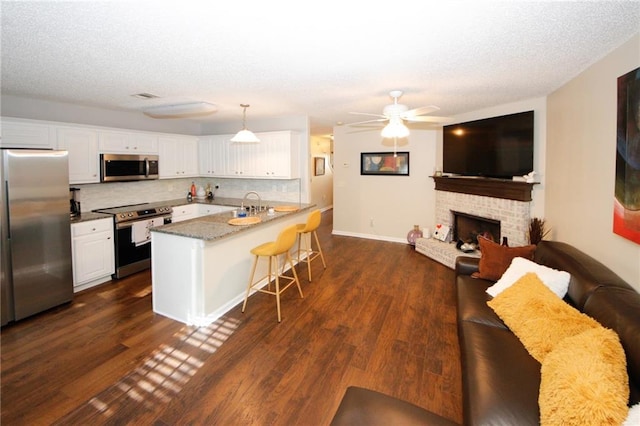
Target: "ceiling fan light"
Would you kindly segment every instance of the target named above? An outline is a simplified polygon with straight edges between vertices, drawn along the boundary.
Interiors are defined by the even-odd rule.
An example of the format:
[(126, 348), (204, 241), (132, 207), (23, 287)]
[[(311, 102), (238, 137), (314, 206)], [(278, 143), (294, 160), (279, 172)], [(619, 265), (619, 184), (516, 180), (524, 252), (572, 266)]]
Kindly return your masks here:
[(250, 143), (255, 143), (260, 142), (260, 141), (254, 133), (247, 129), (243, 129), (238, 132), (231, 140), (231, 142)]
[(381, 136), (384, 138), (405, 138), (409, 136), (410, 132), (409, 130), (400, 119), (391, 119), (389, 123), (382, 129)]

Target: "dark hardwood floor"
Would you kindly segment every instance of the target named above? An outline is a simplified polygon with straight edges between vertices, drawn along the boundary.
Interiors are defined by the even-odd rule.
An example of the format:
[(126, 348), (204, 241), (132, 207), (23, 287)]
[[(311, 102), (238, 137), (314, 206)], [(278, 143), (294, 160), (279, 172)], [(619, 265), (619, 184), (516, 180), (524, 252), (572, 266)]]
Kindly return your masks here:
[(244, 315), (238, 305), (213, 325), (202, 328), (190, 327), (152, 313), (151, 280), (149, 271), (78, 293), (72, 303), (1, 329), (1, 425), (70, 424), (132, 424), (181, 425), (185, 424), (328, 425), (348, 385), (359, 385), (401, 398), (456, 421), (462, 421), (461, 383), (456, 324), (453, 271), (415, 252), (409, 245), (331, 235), (332, 211), (324, 212), (319, 235), (328, 266), (324, 271), (320, 260), (312, 262), (313, 281), (309, 284), (304, 264), (297, 267), (305, 296), (302, 300), (293, 286), (282, 297), (282, 323), (277, 323), (274, 297), (262, 293), (251, 297)]

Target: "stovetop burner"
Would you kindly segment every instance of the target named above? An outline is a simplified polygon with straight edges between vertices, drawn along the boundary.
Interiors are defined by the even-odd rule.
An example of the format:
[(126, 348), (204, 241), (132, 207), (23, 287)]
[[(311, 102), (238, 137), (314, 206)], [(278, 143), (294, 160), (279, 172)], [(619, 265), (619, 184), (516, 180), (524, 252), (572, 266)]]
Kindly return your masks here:
[(93, 211), (95, 212), (109, 214), (113, 215), (116, 223), (121, 222), (166, 215), (172, 213), (172, 207), (161, 203), (141, 203), (139, 204), (135, 204), (103, 209), (97, 209)]

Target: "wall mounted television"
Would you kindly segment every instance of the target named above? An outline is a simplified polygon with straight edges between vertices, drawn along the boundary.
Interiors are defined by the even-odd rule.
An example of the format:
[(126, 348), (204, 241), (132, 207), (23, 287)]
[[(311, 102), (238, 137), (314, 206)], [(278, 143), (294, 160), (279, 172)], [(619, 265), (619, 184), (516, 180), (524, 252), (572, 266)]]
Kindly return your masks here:
[(443, 173), (466, 176), (474, 176), (509, 179), (515, 176), (523, 176), (533, 171), (534, 127), (534, 110), (518, 113), (444, 126), (443, 131)]

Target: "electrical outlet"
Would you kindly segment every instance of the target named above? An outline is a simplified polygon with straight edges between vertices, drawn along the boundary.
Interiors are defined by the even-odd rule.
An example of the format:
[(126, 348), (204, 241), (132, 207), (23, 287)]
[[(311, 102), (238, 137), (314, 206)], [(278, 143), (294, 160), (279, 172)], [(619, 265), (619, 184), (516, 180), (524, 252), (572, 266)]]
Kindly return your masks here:
[(370, 227), (373, 227), (374, 225), (374, 220), (372, 216), (370, 219)]

